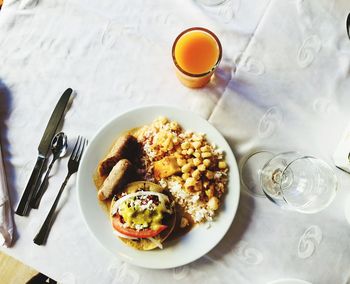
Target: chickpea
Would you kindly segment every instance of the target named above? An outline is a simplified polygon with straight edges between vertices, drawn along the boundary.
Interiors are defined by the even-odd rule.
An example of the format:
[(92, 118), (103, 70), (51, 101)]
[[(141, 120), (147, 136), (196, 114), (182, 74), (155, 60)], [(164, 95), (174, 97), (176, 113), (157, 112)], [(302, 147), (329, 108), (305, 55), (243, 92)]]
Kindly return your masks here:
[(193, 148), (189, 148), (187, 151), (187, 152), (188, 155), (192, 155), (194, 153), (194, 149)]
[(206, 177), (210, 180), (214, 178), (214, 173), (211, 171), (207, 171), (206, 173)]
[(168, 120), (166, 117), (161, 116), (157, 118), (156, 121), (161, 122), (159, 123), (165, 124), (169, 121)]
[(199, 171), (205, 171), (206, 169), (205, 165), (203, 164), (201, 164), (197, 167)]
[(189, 149), (190, 145), (188, 141), (186, 141), (182, 143), (181, 146), (182, 149), (185, 150)]
[(186, 160), (182, 158), (177, 158), (177, 162), (178, 166), (182, 167), (183, 166), (186, 164)]
[(201, 173), (200, 172), (198, 169), (194, 170), (192, 173), (192, 177), (197, 180), (201, 179), (200, 178)]
[(203, 139), (203, 135), (200, 135), (196, 134), (198, 135), (193, 135), (192, 139), (195, 141), (202, 141)]
[(197, 166), (201, 164), (201, 160), (198, 158), (194, 158), (193, 161), (194, 166)]
[(216, 210), (218, 209), (219, 205), (219, 201), (217, 197), (214, 196), (210, 198), (207, 204), (210, 209), (215, 211)]
[(182, 178), (185, 182), (190, 176), (190, 174), (189, 173), (185, 173), (183, 175), (182, 173)]
[(210, 147), (207, 145), (204, 146), (199, 149), (203, 152), (207, 152), (210, 151)]
[(204, 159), (203, 162), (203, 164), (207, 167), (209, 167), (211, 163), (212, 162), (208, 159)]
[(196, 180), (192, 177), (190, 177), (186, 179), (185, 183), (185, 187), (195, 186), (196, 184)]
[(170, 129), (173, 130), (178, 130), (179, 126), (177, 122), (173, 121), (171, 121), (170, 124)]
[(192, 146), (196, 149), (199, 149), (201, 145), (202, 144), (198, 141), (194, 141), (196, 142), (192, 142)]
[(208, 158), (212, 156), (213, 155), (209, 152), (204, 152), (201, 154), (202, 158)]
[(209, 199), (213, 197), (214, 195), (214, 185), (210, 185), (209, 189), (205, 190), (205, 192)]
[(225, 161), (219, 161), (218, 165), (219, 169), (223, 169), (227, 168), (227, 165)]
[(191, 165), (191, 168), (194, 164), (194, 162), (192, 158), (188, 158), (190, 159), (187, 159), (187, 163)]
[(201, 157), (201, 154), (197, 151), (196, 150), (193, 154), (194, 157), (199, 158)]
[(183, 173), (187, 173), (190, 172), (191, 166), (190, 164), (186, 164), (182, 166), (181, 170)]

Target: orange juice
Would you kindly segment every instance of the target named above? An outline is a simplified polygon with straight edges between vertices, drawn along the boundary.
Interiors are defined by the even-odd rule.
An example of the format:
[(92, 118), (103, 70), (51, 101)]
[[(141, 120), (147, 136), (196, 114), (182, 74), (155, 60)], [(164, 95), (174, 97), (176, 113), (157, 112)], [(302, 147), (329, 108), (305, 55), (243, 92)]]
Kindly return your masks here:
[(183, 84), (189, 87), (196, 88), (201, 87), (208, 83), (210, 79), (221, 59), (222, 50), (220, 42), (214, 34), (208, 30), (203, 28), (191, 28), (181, 33), (176, 39), (174, 43), (172, 52), (174, 62), (177, 68), (177, 76)]

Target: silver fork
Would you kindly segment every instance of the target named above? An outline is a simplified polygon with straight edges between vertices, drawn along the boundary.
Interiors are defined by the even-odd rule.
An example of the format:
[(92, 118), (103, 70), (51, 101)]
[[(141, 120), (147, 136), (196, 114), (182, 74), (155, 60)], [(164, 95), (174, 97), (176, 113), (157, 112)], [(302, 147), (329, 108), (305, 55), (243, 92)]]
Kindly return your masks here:
[(34, 244), (41, 245), (45, 244), (53, 222), (54, 218), (54, 214), (60, 198), (70, 177), (78, 171), (79, 166), (82, 155), (87, 144), (88, 143), (86, 139), (80, 136), (79, 136), (75, 145), (72, 153), (68, 162), (68, 173), (61, 187), (51, 208), (40, 230), (34, 239)]

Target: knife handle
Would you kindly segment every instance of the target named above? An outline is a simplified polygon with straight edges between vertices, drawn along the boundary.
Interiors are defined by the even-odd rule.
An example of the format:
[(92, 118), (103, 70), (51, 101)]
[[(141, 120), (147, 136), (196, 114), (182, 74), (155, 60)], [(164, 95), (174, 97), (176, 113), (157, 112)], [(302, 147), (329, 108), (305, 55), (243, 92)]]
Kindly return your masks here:
[(31, 208), (29, 205), (33, 195), (35, 192), (38, 185), (38, 181), (42, 171), (46, 158), (42, 156), (38, 156), (35, 166), (29, 180), (27, 185), (22, 195), (21, 199), (15, 212), (18, 215), (23, 216), (27, 216)]
[[(37, 191), (33, 193), (30, 203), (30, 207), (34, 209), (38, 209), (41, 199), (47, 188), (48, 178), (49, 180), (49, 175), (53, 166), (53, 165), (57, 159), (57, 158), (54, 157), (49, 166), (47, 170), (43, 180), (42, 179), (41, 184), (38, 179), (38, 189)], [(39, 185), (40, 183), (40, 187)]]

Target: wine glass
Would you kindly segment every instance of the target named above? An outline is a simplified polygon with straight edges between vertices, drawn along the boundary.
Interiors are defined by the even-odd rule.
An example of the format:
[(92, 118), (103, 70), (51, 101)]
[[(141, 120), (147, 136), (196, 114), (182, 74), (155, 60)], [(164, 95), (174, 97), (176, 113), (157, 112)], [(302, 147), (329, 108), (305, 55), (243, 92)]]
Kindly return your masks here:
[(242, 164), (241, 171), (242, 183), (250, 193), (256, 196), (265, 196), (274, 203), (285, 209), (292, 210), (304, 213), (315, 213), (320, 211), (327, 207), (334, 199), (337, 189), (337, 179), (331, 167), (323, 161), (314, 157), (301, 155), (297, 152), (288, 152), (277, 154), (277, 155), (267, 151), (262, 151), (250, 155)]

